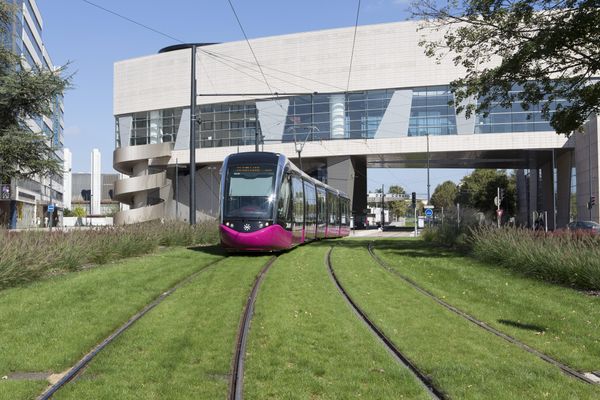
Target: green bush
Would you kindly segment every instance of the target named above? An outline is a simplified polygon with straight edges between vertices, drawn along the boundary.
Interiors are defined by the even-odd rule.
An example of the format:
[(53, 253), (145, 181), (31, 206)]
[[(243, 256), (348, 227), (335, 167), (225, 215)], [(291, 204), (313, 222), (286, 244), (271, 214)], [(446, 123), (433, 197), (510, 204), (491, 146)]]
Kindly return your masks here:
[(0, 289), (39, 279), (50, 274), (75, 270), (86, 264), (102, 264), (121, 258), (146, 254), (154, 250), (159, 246), (184, 246), (216, 243), (218, 239), (218, 225), (214, 222), (200, 223), (194, 227), (181, 222), (169, 222), (165, 223), (154, 222), (121, 227), (106, 227), (83, 230), (60, 231), (56, 230), (50, 233), (46, 231), (26, 231), (22, 232), (0, 231)]
[(538, 279), (554, 282), (586, 290), (600, 290), (600, 236), (582, 232), (559, 231), (552, 233), (538, 232), (522, 229), (481, 227), (474, 230), (469, 240), (473, 256), (481, 260), (503, 267), (508, 268)]

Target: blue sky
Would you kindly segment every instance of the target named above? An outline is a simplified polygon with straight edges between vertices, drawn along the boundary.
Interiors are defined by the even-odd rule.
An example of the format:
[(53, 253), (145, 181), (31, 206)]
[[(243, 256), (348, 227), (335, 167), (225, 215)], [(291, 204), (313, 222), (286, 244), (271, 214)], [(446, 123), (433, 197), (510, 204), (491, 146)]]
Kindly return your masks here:
[[(175, 41), (126, 21), (79, 0), (36, 0), (44, 21), (43, 39), (55, 66), (70, 62), (69, 71), (74, 73), (74, 87), (65, 94), (65, 145), (73, 152), (73, 171), (80, 172), (90, 171), (90, 153), (93, 148), (99, 148), (102, 154), (102, 168), (104, 172), (112, 172), (112, 152), (114, 148), (114, 119), (112, 113), (112, 95), (113, 63), (120, 60), (157, 53), (160, 48), (177, 43)], [(173, 0), (169, 1), (115, 0), (91, 0), (98, 4), (185, 42), (220, 42), (244, 40), (227, 0)], [(304, 0), (300, 1), (280, 0), (232, 0), (247, 35), (251, 38), (355, 25), (357, 0)], [(368, 169), (368, 189), (395, 184), (401, 184), (408, 190), (426, 194), (426, 170), (386, 169)], [(407, 20), (408, 0), (362, 0), (359, 25)], [(468, 171), (462, 170), (431, 170), (432, 193), (436, 184), (448, 179), (457, 181)]]

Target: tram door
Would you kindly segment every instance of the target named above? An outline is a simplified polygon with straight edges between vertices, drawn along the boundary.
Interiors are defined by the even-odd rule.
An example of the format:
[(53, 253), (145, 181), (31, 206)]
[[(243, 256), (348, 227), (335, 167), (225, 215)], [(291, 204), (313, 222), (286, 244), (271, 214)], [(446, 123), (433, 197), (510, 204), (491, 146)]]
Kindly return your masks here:
[(292, 178), (292, 196), (293, 202), (292, 223), (293, 243), (302, 243), (304, 240), (304, 224), (305, 216), (304, 203), (305, 205), (304, 197), (303, 182), (301, 178), (294, 175)]

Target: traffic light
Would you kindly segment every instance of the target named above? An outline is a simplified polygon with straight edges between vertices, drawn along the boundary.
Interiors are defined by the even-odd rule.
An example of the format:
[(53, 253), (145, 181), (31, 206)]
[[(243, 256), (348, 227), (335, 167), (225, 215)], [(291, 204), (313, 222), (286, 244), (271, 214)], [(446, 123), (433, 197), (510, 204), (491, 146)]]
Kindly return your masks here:
[(590, 199), (588, 203), (588, 209), (590, 209), (590, 211), (595, 204), (595, 196), (590, 196)]
[(500, 202), (504, 199), (505, 195), (505, 189), (501, 188), (499, 190), (499, 200)]
[(412, 206), (415, 207), (416, 207), (416, 192), (412, 192), (411, 197)]

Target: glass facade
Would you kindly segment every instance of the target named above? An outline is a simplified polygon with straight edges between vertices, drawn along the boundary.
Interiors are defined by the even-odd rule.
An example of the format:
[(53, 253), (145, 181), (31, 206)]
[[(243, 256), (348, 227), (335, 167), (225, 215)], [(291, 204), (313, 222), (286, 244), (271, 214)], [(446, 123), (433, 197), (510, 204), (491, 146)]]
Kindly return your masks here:
[(449, 106), (449, 102), (453, 101), (454, 97), (448, 86), (434, 86), (432, 87), (423, 87), (413, 89), (412, 101), (408, 132), (408, 136), (439, 135), (450, 135), (457, 134), (455, 107)]
[(197, 114), (200, 121), (199, 128), (199, 133), (196, 147), (217, 147), (242, 145), (254, 143), (257, 126), (257, 110), (254, 102), (242, 102), (238, 103), (203, 105), (198, 108)]
[[(197, 108), (198, 130), (197, 147), (222, 147), (254, 144), (257, 131), (261, 137), (268, 131), (270, 136), (265, 142), (281, 142), (333, 140), (338, 139), (375, 139), (382, 124), (386, 124), (386, 137), (395, 136), (458, 135), (457, 112), (452, 104), (455, 98), (448, 85), (401, 89), (388, 89), (346, 93), (316, 94), (264, 100), (202, 105)], [(465, 134), (553, 131), (549, 124), (541, 115), (541, 105), (533, 106), (528, 110), (524, 110), (520, 102), (514, 102), (510, 108), (504, 108), (494, 102), (488, 116), (474, 115), (468, 132), (459, 132)], [(117, 147), (122, 146), (121, 137), (123, 127), (119, 127), (119, 118), (132, 117), (129, 145), (137, 145), (176, 141), (178, 126), (190, 123), (181, 120), (182, 108), (142, 112), (117, 116), (115, 130)], [(390, 102), (396, 94), (403, 96), (410, 95), (409, 103), (390, 107)], [(383, 122), (385, 114), (393, 117), (393, 122)], [(549, 109), (554, 110), (560, 102), (552, 102)], [(268, 126), (261, 125), (266, 120), (270, 121)]]
[[(181, 120), (182, 108), (169, 109), (136, 113), (132, 114), (131, 130), (129, 136), (129, 145), (139, 145), (152, 144), (166, 142), (175, 142), (177, 133)], [(122, 143), (120, 132), (119, 119), (115, 120), (115, 130), (116, 146), (120, 147)]]

